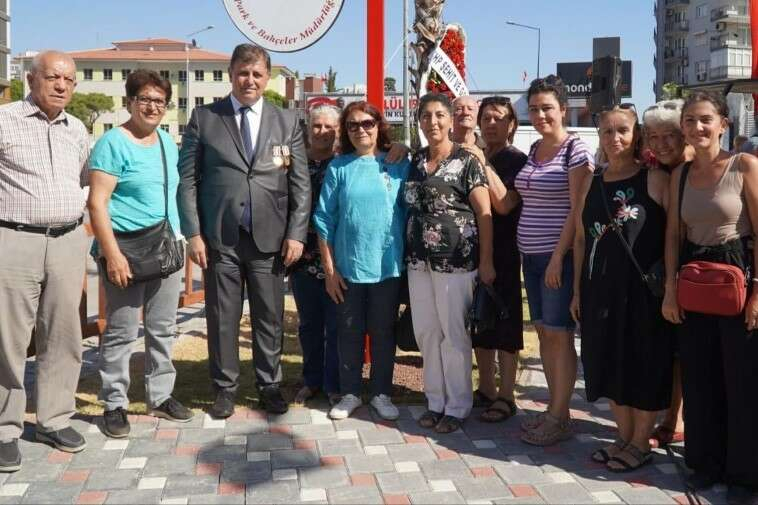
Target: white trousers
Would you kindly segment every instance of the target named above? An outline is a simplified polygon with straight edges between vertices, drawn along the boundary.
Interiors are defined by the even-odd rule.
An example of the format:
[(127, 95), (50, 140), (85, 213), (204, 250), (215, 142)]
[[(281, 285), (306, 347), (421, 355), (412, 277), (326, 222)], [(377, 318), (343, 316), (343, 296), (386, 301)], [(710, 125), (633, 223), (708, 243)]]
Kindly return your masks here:
[(423, 360), (424, 389), (430, 410), (463, 419), (469, 415), (473, 403), (472, 380), (472, 346), (470, 337), (465, 328), (465, 318), (473, 299), (473, 294), (477, 272), (457, 273), (441, 273), (408, 269), (408, 275), (413, 327)]

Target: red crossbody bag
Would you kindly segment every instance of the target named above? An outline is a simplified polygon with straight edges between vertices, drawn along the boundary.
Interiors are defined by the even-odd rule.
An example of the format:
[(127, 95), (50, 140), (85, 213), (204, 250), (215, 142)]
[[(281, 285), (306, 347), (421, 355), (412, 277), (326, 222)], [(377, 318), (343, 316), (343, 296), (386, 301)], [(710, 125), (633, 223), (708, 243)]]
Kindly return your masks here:
[[(682, 266), (678, 274), (677, 291), (677, 301), (679, 306), (686, 311), (713, 315), (728, 316), (735, 316), (741, 314), (746, 303), (747, 289), (745, 275), (740, 267), (721, 263), (704, 261), (692, 261)], [(687, 162), (683, 167), (680, 179), (679, 190), (679, 218), (681, 224), (681, 210), (685, 184), (691, 162)]]

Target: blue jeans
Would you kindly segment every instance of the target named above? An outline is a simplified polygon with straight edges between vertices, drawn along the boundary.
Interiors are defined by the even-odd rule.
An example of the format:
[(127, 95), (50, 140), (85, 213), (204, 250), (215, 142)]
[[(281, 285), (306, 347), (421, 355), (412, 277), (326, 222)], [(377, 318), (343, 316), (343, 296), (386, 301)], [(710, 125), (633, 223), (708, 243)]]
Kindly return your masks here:
[(337, 343), (337, 329), (335, 305), (325, 290), (325, 282), (303, 271), (294, 271), (289, 278), (299, 317), (299, 337), (303, 354), (303, 383), (311, 389), (322, 389), (326, 394), (339, 393), (339, 365)]
[(525, 287), (527, 295), (530, 318), (533, 324), (539, 324), (548, 329), (564, 331), (573, 331), (574, 323), (569, 310), (573, 292), (573, 261), (571, 251), (564, 256), (562, 270), (561, 287), (557, 289), (548, 288), (545, 284), (545, 272), (552, 254), (548, 253), (538, 254), (522, 254), (522, 263)]

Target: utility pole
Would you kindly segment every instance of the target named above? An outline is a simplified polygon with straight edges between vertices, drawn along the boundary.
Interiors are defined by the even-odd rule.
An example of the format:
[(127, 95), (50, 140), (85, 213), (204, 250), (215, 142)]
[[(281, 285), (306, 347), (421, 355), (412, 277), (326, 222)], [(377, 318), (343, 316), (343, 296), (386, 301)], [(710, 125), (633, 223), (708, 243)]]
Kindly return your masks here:
[(404, 143), (409, 147), (411, 143), (410, 128), (409, 78), (409, 44), (408, 39), (409, 35), (408, 16), (408, 0), (403, 0), (403, 125)]

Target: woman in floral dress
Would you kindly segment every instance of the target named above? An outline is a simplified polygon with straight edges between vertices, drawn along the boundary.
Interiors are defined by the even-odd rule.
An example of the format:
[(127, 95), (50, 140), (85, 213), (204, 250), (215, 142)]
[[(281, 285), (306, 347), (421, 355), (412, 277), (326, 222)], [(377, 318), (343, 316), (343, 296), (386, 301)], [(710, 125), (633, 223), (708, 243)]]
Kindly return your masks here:
[(448, 434), (458, 429), (471, 410), (473, 399), (471, 372), (472, 368), (471, 339), (465, 327), (465, 317), (471, 305), (477, 274), (481, 282), (491, 284), (495, 277), (492, 255), (492, 219), (485, 170), (475, 155), (450, 140), (449, 133), (452, 126), (452, 104), (445, 95), (427, 94), (420, 101), (418, 114), (421, 128), (430, 145), (415, 154), (405, 189), (405, 200), (409, 210), (406, 240), (406, 257), (414, 333), (424, 360), (424, 388), (429, 407), (419, 420), (420, 426)]

